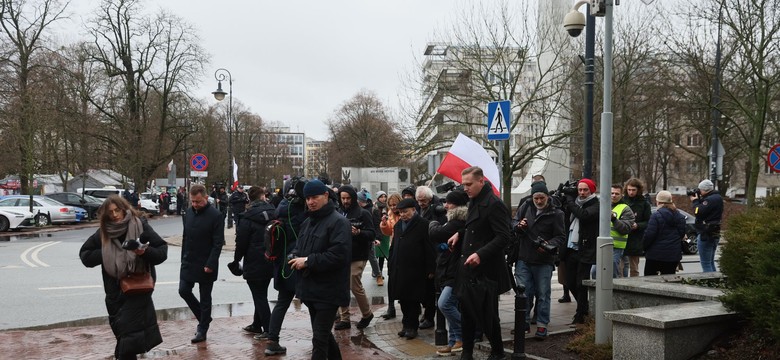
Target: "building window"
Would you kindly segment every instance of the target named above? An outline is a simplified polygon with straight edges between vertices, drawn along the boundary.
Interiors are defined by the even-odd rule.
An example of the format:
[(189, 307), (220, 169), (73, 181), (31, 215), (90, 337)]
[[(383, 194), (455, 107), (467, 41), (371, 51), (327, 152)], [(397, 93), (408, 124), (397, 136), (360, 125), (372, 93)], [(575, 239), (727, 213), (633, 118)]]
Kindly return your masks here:
[(703, 138), (701, 134), (691, 134), (687, 135), (687, 146), (690, 147), (701, 147), (703, 144)]

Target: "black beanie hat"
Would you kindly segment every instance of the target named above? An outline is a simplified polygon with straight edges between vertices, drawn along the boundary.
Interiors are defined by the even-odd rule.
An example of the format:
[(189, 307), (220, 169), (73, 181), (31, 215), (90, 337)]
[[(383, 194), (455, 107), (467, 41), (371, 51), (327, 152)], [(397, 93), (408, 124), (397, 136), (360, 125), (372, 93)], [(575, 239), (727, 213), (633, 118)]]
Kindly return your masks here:
[(413, 197), (411, 198), (415, 198), (416, 194), (416, 186), (412, 185), (410, 185), (403, 189), (401, 192), (402, 198), (404, 194), (409, 194)]
[(303, 192), (304, 197), (309, 197), (328, 193), (329, 191), (326, 185), (320, 181), (315, 179), (306, 183), (304, 187)]
[(549, 192), (544, 181), (538, 181), (531, 184), (531, 190), (530, 194), (532, 195), (540, 192), (549, 195)]
[(353, 201), (357, 200), (357, 192), (353, 186), (349, 185), (344, 185), (340, 187), (339, 187), (338, 191), (339, 195), (343, 192), (347, 192), (349, 194)]
[(462, 191), (455, 190), (450, 192), (446, 195), (445, 202), (453, 204), (457, 206), (465, 206), (468, 202), (468, 195)]

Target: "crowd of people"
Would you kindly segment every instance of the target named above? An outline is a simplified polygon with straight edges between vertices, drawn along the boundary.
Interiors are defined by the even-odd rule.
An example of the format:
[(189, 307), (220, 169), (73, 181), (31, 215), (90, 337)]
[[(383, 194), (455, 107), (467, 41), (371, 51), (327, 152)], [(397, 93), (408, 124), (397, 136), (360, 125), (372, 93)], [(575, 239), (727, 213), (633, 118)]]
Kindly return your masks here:
[[(534, 338), (547, 338), (551, 304), (552, 275), (557, 266), (564, 293), (558, 302), (578, 302), (572, 324), (584, 323), (589, 314), (588, 293), (581, 281), (595, 278), (596, 242), (599, 232), (599, 201), (594, 180), (581, 179), (568, 191), (550, 192), (543, 176), (535, 176), (528, 196), (519, 202), (513, 217), (479, 167), (463, 169), (461, 184), (440, 200), (428, 186), (409, 186), (398, 193), (370, 192), (347, 185), (333, 186), (320, 180), (292, 179), (281, 196), (275, 197), (266, 189), (254, 186), (245, 191), (240, 186), (228, 196), (224, 188), (213, 188), (211, 204), (204, 185), (192, 185), (188, 194), (178, 190), (177, 199), (189, 198), (189, 207), (182, 209), (183, 233), (179, 293), (198, 321), (191, 343), (206, 342), (211, 318), (211, 293), (218, 274), (219, 257), (224, 243), (225, 224), (236, 227), (236, 244), (233, 261), (226, 265), (232, 274), (245, 278), (255, 306), (253, 320), (243, 330), (266, 342), (265, 355), (273, 356), (287, 353), (280, 341), (283, 319), (294, 297), (308, 307), (312, 329), (312, 359), (341, 359), (341, 354), (332, 332), (353, 327), (349, 298), (354, 297), (360, 314), (354, 326), (364, 330), (374, 318), (361, 278), (368, 264), (377, 286), (387, 285), (388, 307), (382, 319), (396, 318), (396, 301), (402, 314), (400, 338), (415, 339), (421, 330), (433, 327), (437, 308), (445, 316), (449, 342), (436, 350), (441, 355), (460, 353), (462, 359), (472, 359), (475, 342), (486, 336), (492, 350), (488, 360), (504, 359), (498, 307), (499, 294), (524, 288), (527, 301), (525, 328), (515, 330), (529, 332), (535, 324)], [(111, 329), (117, 337), (116, 359), (133, 359), (162, 342), (150, 292), (125, 292), (124, 279), (129, 273), (146, 272), (156, 279), (154, 267), (167, 259), (167, 245), (126, 199), (112, 195), (100, 209), (100, 227), (84, 244), (79, 254), (85, 267), (101, 266)], [(639, 257), (646, 257), (643, 275), (674, 274), (681, 259), (681, 242), (686, 224), (667, 190), (656, 193), (657, 211), (652, 212), (641, 181), (633, 178), (611, 186), (611, 232), (613, 240), (613, 277), (639, 276)], [(718, 243), (723, 202), (710, 180), (703, 180), (691, 196), (699, 235), (698, 239), (703, 271), (715, 271), (713, 256)], [(268, 289), (272, 282), (278, 296), (272, 310), (269, 304)], [(192, 292), (197, 283), (198, 297)]]

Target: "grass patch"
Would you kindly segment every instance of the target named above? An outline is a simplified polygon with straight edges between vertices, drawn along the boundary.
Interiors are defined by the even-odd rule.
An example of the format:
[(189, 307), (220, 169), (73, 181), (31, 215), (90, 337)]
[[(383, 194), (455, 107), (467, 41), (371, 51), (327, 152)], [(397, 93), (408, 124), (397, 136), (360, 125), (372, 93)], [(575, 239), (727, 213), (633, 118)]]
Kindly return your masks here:
[(566, 345), (566, 349), (579, 355), (581, 359), (588, 360), (607, 360), (612, 359), (612, 344), (595, 344), (595, 320), (589, 317), (584, 326), (578, 326), (572, 341)]

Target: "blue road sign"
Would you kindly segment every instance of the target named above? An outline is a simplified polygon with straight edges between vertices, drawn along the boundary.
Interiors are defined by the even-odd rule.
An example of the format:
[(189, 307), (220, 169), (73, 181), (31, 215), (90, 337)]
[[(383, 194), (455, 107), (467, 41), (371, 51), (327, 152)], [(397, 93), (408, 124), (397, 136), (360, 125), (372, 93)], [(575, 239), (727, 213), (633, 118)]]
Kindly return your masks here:
[(772, 147), (768, 153), (767, 158), (767, 163), (770, 168), (773, 172), (780, 172), (780, 144), (777, 144)]
[(207, 157), (203, 154), (199, 153), (195, 153), (191, 158), (191, 168), (196, 171), (204, 171), (207, 169), (208, 165), (208, 161)]
[(505, 100), (503, 101), (497, 101), (488, 103), (488, 125), (487, 140), (508, 140), (510, 135), (509, 128), (510, 130), (510, 118), (511, 114), (510, 109), (510, 100)]

